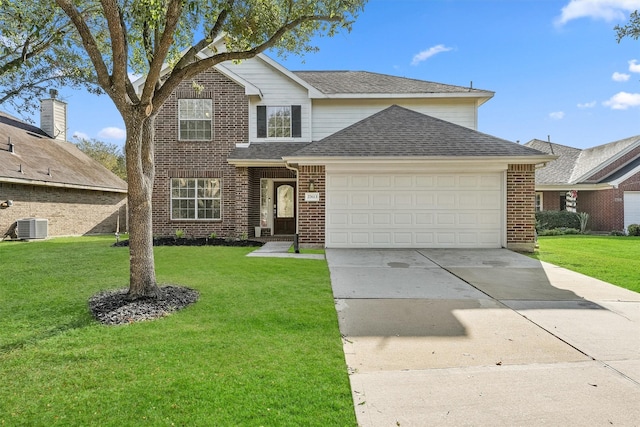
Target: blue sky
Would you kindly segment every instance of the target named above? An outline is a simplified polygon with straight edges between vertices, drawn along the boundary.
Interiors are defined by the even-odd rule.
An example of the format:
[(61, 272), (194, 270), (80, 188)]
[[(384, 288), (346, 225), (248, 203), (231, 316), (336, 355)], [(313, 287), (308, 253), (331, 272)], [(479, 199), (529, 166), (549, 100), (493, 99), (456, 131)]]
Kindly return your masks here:
[[(494, 91), (495, 97), (479, 108), (478, 130), (498, 137), (523, 143), (535, 138), (547, 140), (548, 134), (555, 143), (585, 148), (640, 134), (640, 41), (625, 39), (618, 45), (613, 27), (625, 22), (630, 12), (640, 8), (640, 0), (370, 0), (350, 32), (316, 40), (321, 52), (303, 57), (274, 58), (290, 70), (363, 70), (464, 86), (473, 81), (473, 87)], [(124, 141), (123, 123), (109, 99), (63, 89), (60, 94), (68, 103), (68, 136), (76, 134), (122, 145)]]

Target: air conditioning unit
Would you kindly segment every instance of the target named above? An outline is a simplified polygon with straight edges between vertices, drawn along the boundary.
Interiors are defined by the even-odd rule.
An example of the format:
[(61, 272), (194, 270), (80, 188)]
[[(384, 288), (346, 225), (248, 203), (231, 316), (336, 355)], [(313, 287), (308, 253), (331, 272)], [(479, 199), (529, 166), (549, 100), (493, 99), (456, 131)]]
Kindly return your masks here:
[(43, 239), (47, 237), (48, 233), (48, 219), (28, 218), (17, 220), (17, 233), (18, 239)]

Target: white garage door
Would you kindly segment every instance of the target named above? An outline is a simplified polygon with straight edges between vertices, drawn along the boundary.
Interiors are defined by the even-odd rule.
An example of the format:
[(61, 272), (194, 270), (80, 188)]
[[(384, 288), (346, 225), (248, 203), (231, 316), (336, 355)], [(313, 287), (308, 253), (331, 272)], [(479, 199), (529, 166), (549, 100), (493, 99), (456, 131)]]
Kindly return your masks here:
[(630, 224), (640, 224), (640, 192), (624, 192), (624, 225), (626, 231)]
[(430, 248), (498, 248), (502, 246), (504, 185), (502, 173), (450, 174), (446, 173), (426, 174), (381, 173), (377, 174), (335, 173), (327, 173), (326, 247), (356, 247), (387, 248), (399, 247)]

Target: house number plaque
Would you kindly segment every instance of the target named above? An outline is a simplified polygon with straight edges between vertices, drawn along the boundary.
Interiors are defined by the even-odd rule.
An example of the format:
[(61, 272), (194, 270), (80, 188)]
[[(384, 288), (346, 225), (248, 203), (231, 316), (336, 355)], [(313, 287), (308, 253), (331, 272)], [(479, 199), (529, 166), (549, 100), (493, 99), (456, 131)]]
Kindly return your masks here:
[(304, 200), (308, 202), (318, 202), (320, 199), (320, 193), (315, 192), (313, 193), (305, 193), (305, 198)]

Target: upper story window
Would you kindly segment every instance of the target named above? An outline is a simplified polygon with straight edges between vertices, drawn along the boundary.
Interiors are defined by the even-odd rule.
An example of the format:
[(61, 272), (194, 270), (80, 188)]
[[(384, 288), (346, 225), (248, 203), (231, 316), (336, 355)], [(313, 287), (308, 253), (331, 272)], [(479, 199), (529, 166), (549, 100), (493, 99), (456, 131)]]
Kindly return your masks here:
[(179, 139), (190, 141), (206, 141), (212, 139), (212, 99), (178, 99), (178, 106), (179, 128)]
[(257, 106), (257, 138), (297, 138), (301, 137), (301, 105), (291, 105), (289, 106)]

